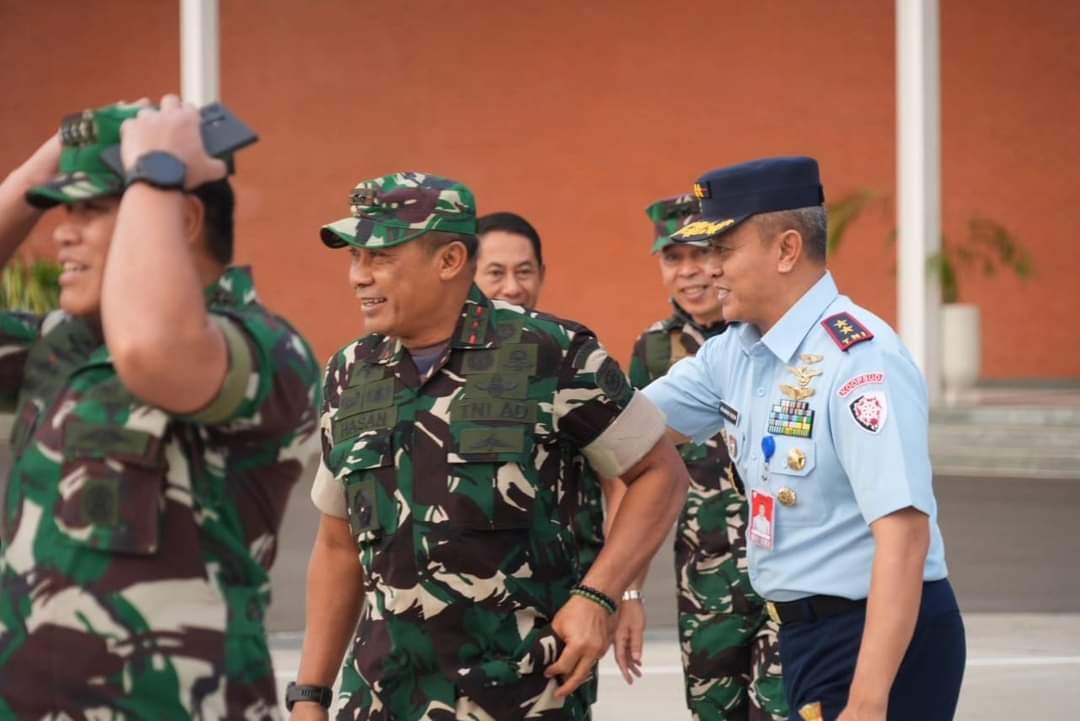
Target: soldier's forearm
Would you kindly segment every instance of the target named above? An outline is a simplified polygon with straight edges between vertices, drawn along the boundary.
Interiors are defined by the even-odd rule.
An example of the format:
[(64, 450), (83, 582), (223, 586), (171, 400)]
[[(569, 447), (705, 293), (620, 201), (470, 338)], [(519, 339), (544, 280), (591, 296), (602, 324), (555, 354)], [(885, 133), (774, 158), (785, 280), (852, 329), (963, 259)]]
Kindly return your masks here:
[(877, 520), (872, 527), (876, 546), (872, 570), (870, 593), (867, 606), (866, 621), (849, 698), (849, 706), (872, 708), (885, 706), (898, 669), (914, 633), (923, 587), (923, 573), (929, 541), (928, 517), (915, 509), (909, 508)]
[(113, 362), (125, 385), (142, 399), (170, 411), (188, 413), (206, 406), (220, 390), (228, 368), (228, 350), (220, 328), (210, 321), (195, 258), (192, 224), (201, 224), (201, 217), (195, 218), (196, 201), (175, 191), (160, 191), (140, 182), (127, 190), (122, 199), (102, 283), (102, 325)]
[(689, 480), (685, 467), (674, 446), (662, 439), (639, 463), (624, 476), (628, 484), (628, 488), (611, 523), (610, 532), (602, 550), (583, 582), (602, 591), (617, 599), (632, 581), (640, 577), (670, 529), (685, 501)]
[(297, 678), (298, 683), (326, 686), (333, 686), (358, 619), (363, 599), (363, 574), (345, 521), (324, 516), (320, 526), (309, 564), (306, 603), (306, 626), (300, 665)]
[[(627, 491), (627, 485), (620, 479), (601, 479), (602, 489), (606, 504), (604, 522), (605, 537), (610, 534), (613, 521), (617, 515)], [(640, 589), (645, 583), (650, 564), (646, 563), (640, 574), (630, 584), (632, 588)]]

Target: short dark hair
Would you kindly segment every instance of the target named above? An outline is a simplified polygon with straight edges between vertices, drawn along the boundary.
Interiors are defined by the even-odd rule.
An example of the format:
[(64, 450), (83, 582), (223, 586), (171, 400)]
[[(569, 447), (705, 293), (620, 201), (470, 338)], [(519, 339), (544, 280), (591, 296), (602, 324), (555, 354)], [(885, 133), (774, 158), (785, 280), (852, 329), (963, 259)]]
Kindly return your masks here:
[(542, 244), (539, 234), (535, 229), (526, 219), (519, 215), (511, 212), (495, 212), (478, 218), (478, 234), (482, 236), (491, 231), (501, 231), (520, 235), (526, 237), (530, 242), (539, 265), (543, 267)]
[(467, 234), (452, 233), (439, 231), (429, 231), (419, 239), (429, 254), (435, 253), (438, 249), (456, 241), (460, 242), (465, 246), (467, 253), (467, 259), (471, 261), (476, 257), (478, 248), (478, 241), (476, 236)]
[(802, 208), (764, 213), (753, 216), (763, 236), (767, 240), (787, 230), (796, 230), (802, 237), (807, 256), (815, 260), (825, 261), (827, 252), (827, 213), (824, 206), (810, 206)]
[(208, 250), (213, 258), (224, 265), (232, 263), (234, 252), (234, 225), (235, 195), (227, 178), (197, 186), (191, 193), (201, 201), (204, 207), (204, 226)]

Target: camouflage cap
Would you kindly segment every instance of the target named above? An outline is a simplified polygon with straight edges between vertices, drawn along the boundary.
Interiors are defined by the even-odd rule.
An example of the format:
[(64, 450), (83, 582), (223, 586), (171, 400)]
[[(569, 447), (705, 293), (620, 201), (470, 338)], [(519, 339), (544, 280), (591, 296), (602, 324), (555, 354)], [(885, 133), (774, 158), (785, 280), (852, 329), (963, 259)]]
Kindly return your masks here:
[(646, 214), (653, 222), (656, 237), (651, 251), (655, 254), (673, 243), (694, 245), (704, 247), (708, 245), (708, 241), (685, 241), (672, 238), (672, 234), (685, 225), (700, 220), (700, 207), (698, 199), (690, 193), (668, 198), (655, 202), (646, 209)]
[(135, 116), (141, 108), (137, 105), (119, 103), (96, 109), (68, 115), (61, 120), (60, 132), (62, 144), (58, 175), (46, 184), (32, 188), (26, 195), (27, 201), (36, 207), (47, 208), (60, 204), (75, 203), (95, 198), (122, 194), (124, 181), (100, 160), (103, 150), (120, 143), (120, 127), (124, 121)]
[(471, 190), (463, 184), (451, 179), (419, 172), (401, 172), (358, 183), (351, 193), (351, 216), (322, 226), (320, 233), (322, 241), (331, 248), (341, 248), (349, 245), (361, 248), (384, 248), (399, 245), (431, 231), (470, 235), (477, 235), (477, 225), (475, 199)]

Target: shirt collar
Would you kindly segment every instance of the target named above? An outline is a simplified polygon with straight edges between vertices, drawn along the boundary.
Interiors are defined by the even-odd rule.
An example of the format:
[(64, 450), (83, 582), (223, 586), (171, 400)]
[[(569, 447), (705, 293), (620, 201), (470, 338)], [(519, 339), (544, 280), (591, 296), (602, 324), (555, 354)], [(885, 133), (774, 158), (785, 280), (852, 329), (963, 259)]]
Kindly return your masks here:
[(462, 310), (460, 318), (450, 341), (452, 348), (493, 348), (497, 346), (497, 337), (494, 318), (495, 312), (493, 303), (473, 284)]
[(702, 337), (706, 339), (722, 333), (726, 330), (728, 324), (723, 321), (719, 321), (715, 323), (705, 326), (698, 324), (686, 310), (684, 309), (672, 298), (670, 301), (673, 308), (673, 313), (667, 322), (667, 329), (683, 326), (688, 326), (698, 332)]
[(824, 275), (798, 300), (764, 336), (760, 335), (756, 327), (747, 323), (740, 324), (739, 337), (747, 350), (760, 340), (779, 360), (786, 363), (790, 360), (809, 332), (832, 302), (838, 297), (839, 293), (830, 272), (826, 271)]
[[(498, 346), (494, 318), (494, 305), (473, 283), (461, 312), (458, 322), (449, 342), (452, 348), (493, 348)], [(400, 362), (405, 348), (399, 339), (392, 337), (377, 335), (368, 337), (361, 345), (358, 357), (363, 357), (371, 363), (385, 365)]]

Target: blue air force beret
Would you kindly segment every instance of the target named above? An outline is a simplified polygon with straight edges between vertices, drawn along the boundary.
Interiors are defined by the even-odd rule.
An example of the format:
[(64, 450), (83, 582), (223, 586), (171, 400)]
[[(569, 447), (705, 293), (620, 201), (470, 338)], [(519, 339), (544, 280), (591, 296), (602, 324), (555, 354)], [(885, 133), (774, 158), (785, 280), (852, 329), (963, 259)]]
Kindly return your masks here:
[(670, 236), (677, 241), (695, 241), (713, 237), (731, 230), (747, 218), (757, 214), (821, 205), (825, 201), (817, 161), (810, 157), (794, 156), (759, 159), (711, 171), (701, 176), (694, 186), (694, 193), (701, 203), (701, 219), (684, 226)]

